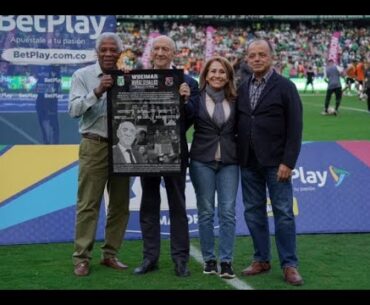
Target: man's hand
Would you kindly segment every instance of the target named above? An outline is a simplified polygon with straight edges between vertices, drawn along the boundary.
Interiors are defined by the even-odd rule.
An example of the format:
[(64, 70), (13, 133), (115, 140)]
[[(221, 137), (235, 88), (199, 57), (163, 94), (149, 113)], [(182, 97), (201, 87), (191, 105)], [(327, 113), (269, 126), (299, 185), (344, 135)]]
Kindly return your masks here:
[(185, 103), (186, 103), (189, 97), (191, 92), (190, 89), (190, 88), (187, 83), (183, 82), (180, 86), (179, 92), (180, 96), (183, 96), (185, 101)]
[(288, 180), (291, 178), (292, 170), (287, 166), (283, 164), (280, 164), (279, 167), (277, 174), (277, 181), (282, 182), (290, 181)]
[(94, 94), (99, 98), (110, 88), (113, 86), (113, 79), (111, 75), (105, 74), (101, 77), (100, 83), (98, 87), (94, 89)]

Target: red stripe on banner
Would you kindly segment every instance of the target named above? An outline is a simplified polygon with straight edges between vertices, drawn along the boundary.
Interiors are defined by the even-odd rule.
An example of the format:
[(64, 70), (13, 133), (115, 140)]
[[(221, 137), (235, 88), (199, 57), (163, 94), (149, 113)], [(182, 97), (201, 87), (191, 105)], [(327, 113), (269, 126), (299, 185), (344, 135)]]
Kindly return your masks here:
[(353, 155), (363, 162), (369, 167), (370, 167), (370, 141), (337, 141), (338, 144)]

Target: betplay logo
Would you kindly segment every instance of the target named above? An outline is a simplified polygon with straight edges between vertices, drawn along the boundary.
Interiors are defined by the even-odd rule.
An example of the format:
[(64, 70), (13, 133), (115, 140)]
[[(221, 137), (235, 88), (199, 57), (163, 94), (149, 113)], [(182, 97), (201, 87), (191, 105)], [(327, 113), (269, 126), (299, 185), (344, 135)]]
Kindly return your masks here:
[[(292, 180), (299, 179), (300, 183), (306, 185), (316, 186), (320, 188), (324, 187), (326, 184), (328, 175), (328, 171), (305, 171), (303, 167), (298, 167), (292, 171)], [(337, 168), (331, 165), (329, 167), (329, 171), (335, 183), (335, 187), (340, 186), (346, 177), (350, 175), (350, 173), (343, 169)]]
[[(62, 27), (69, 33), (87, 34), (90, 33), (90, 39), (96, 39), (102, 32), (107, 17), (103, 16), (81, 16), (59, 15), (17, 15), (19, 16), (10, 15), (8, 16), (0, 16), (0, 31), (9, 32), (15, 29), (22, 32), (29, 33), (35, 31), (41, 33), (47, 32), (51, 33), (55, 31), (55, 28)], [(90, 26), (92, 30), (91, 32)]]

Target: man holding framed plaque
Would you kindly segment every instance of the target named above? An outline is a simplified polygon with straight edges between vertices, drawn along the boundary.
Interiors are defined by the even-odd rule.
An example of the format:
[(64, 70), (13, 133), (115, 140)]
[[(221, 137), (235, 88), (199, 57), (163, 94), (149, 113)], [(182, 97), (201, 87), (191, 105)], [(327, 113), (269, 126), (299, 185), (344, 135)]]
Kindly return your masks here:
[[(165, 184), (168, 199), (170, 220), (171, 252), (171, 256), (175, 266), (175, 275), (182, 277), (189, 276), (190, 273), (187, 266), (189, 259), (189, 242), (188, 221), (186, 212), (185, 199), (186, 168), (188, 165), (188, 150), (186, 138), (187, 121), (192, 112), (190, 108), (199, 95), (199, 91), (197, 82), (189, 76), (184, 75), (184, 80), (189, 86), (191, 90), (187, 105), (183, 103), (179, 105), (179, 109), (182, 115), (178, 121), (180, 153), (180, 173), (175, 175), (162, 174)], [(144, 274), (158, 268), (158, 261), (160, 253), (160, 188), (161, 176), (152, 176), (141, 176), (142, 190), (143, 190), (140, 211), (140, 222), (143, 239), (143, 260), (140, 266), (134, 270), (134, 274)], [(155, 70), (161, 69), (172, 70), (174, 75), (181, 71), (170, 65), (175, 55), (175, 43), (171, 38), (162, 35), (154, 38), (151, 51), (151, 59)], [(162, 155), (171, 154), (171, 139), (169, 136), (169, 144), (165, 143), (165, 138), (155, 144), (162, 144), (160, 147)], [(175, 105), (161, 106), (155, 108), (164, 113), (170, 109)], [(169, 130), (175, 128), (172, 126), (165, 126), (164, 129)], [(162, 166), (167, 166), (167, 163), (161, 163)], [(171, 78), (166, 81), (171, 82)]]
[(100, 264), (119, 270), (127, 269), (127, 265), (119, 261), (117, 257), (126, 229), (129, 217), (129, 177), (116, 177), (108, 174), (109, 153), (107, 119), (107, 91), (113, 84), (113, 79), (109, 72), (116, 68), (116, 62), (123, 48), (122, 41), (116, 33), (104, 32), (96, 40), (97, 63), (76, 70), (72, 77), (68, 108), (70, 116), (79, 119), (79, 131), (82, 137), (79, 149), (79, 168), (74, 250), (73, 254), (74, 272), (75, 276), (87, 276), (90, 272), (90, 265), (98, 221), (101, 202), (105, 186), (108, 192), (109, 200), (107, 211), (104, 242), (102, 246), (102, 258)]

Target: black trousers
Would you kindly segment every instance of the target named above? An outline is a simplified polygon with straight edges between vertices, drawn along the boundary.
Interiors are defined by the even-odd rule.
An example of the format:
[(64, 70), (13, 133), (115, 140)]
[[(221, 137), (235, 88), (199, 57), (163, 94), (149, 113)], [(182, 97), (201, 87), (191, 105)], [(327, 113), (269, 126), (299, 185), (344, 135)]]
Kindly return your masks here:
[(339, 106), (341, 102), (342, 94), (342, 88), (340, 87), (332, 89), (327, 89), (326, 93), (325, 102), (325, 110), (326, 112), (329, 106), (331, 97), (333, 93), (335, 93), (336, 101), (335, 110), (338, 110)]
[[(170, 238), (171, 256), (173, 261), (184, 261), (188, 262), (189, 258), (189, 234), (185, 200), (185, 193), (186, 171), (177, 176), (164, 176), (165, 184), (169, 207), (170, 225)], [(140, 222), (143, 240), (143, 257), (153, 262), (157, 262), (160, 255), (160, 205), (161, 201), (160, 194), (160, 188), (161, 176), (156, 177), (141, 177), (142, 191), (142, 197), (140, 211)]]

